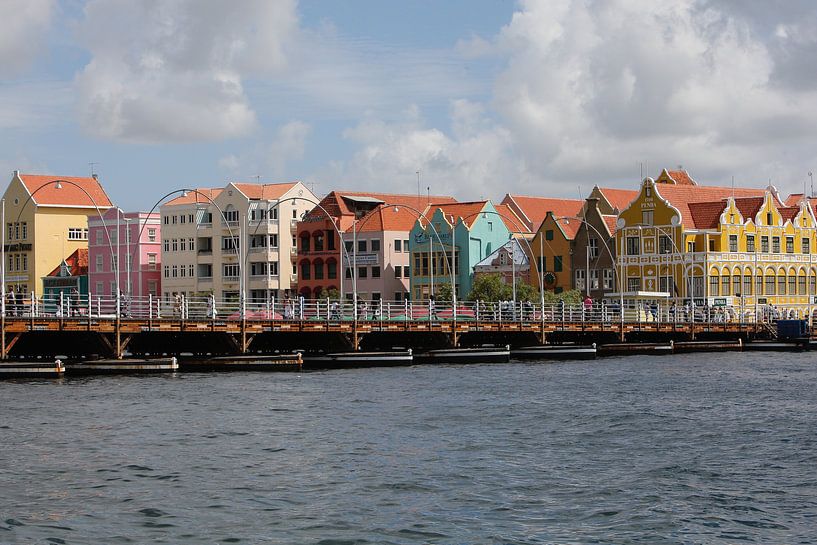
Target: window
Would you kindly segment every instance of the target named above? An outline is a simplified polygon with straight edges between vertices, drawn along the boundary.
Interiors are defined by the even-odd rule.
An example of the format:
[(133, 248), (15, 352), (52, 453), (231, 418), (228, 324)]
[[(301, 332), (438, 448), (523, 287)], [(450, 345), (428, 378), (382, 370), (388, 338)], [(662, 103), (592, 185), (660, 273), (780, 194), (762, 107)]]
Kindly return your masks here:
[(104, 282), (98, 280), (95, 284), (96, 294), (100, 294), (100, 295), (104, 293)]
[(790, 236), (786, 236), (786, 253), (794, 253), (794, 237)]
[(394, 243), (394, 251), (397, 252), (402, 252), (402, 241), (400, 240), (395, 240)]
[(732, 291), (733, 295), (737, 296), (741, 295), (741, 276), (736, 274), (732, 276)]
[(163, 248), (165, 252), (169, 252), (170, 250), (170, 243), (169, 239), (164, 239), (163, 242)]
[(402, 274), (402, 267), (400, 266), (395, 266), (394, 269), (394, 277), (396, 278), (400, 278)]
[(809, 254), (810, 252), (810, 238), (804, 236), (801, 240), (802, 253), (805, 254)]
[(267, 272), (266, 263), (262, 262), (252, 262), (251, 265), (251, 276), (265, 276)]
[(776, 289), (775, 278), (774, 274), (767, 274), (765, 277), (765, 286), (764, 295), (776, 295)]
[(727, 296), (730, 295), (730, 276), (728, 275), (723, 275), (721, 278), (721, 282), (722, 290), (721, 295)]
[(805, 275), (799, 275), (798, 278), (798, 295), (806, 295), (806, 279)]
[(493, 231), (493, 222), (489, 221), (488, 223), (487, 221), (488, 231), (491, 232)]
[(272, 248), (277, 248), (278, 246), (278, 235), (276, 234), (273, 234), (269, 235), (269, 247)]
[(87, 240), (88, 236), (88, 228), (68, 228), (68, 240)]
[(560, 272), (563, 270), (562, 261), (562, 256), (554, 256), (554, 272)]
[(185, 224), (186, 222), (186, 217), (183, 213), (180, 217), (180, 222), (181, 224)]
[[(184, 265), (183, 265), (181, 266), (180, 267), (180, 275), (182, 278), (186, 277), (186, 269)], [(181, 217), (184, 218), (184, 216)]]
[(157, 234), (157, 229), (155, 228), (148, 228), (148, 241), (151, 242), (156, 242)]
[(672, 253), (672, 241), (668, 236), (664, 235), (660, 235), (659, 240), (659, 254), (668, 254)]
[(766, 225), (768, 226), (772, 225), (773, 217), (772, 213), (770, 212), (769, 211), (766, 215)]
[(169, 216), (165, 215), (167, 216), (163, 216), (163, 223), (166, 225), (170, 224), (169, 223)]
[(641, 279), (637, 277), (633, 278), (628, 278), (627, 285), (628, 291), (633, 292), (640, 291), (641, 287)]
[(786, 295), (786, 277), (784, 276), (779, 276), (777, 280), (777, 283), (778, 295)]
[(176, 265), (172, 265), (171, 268), (171, 274), (172, 278), (177, 278), (178, 276), (178, 266)]
[(736, 235), (729, 235), (729, 251), (732, 252), (737, 252), (738, 250), (738, 236)]
[(239, 275), (239, 264), (223, 264), (223, 276), (230, 278), (237, 278)]
[(28, 264), (28, 255), (26, 254), (22, 254), (21, 259), (22, 257), (22, 269), (23, 271), (27, 271), (28, 269), (27, 262)]
[(692, 241), (688, 241), (687, 244), (687, 252), (693, 253), (694, 251), (695, 253), (695, 243)]
[(351, 241), (344, 241), (344, 245), (345, 251), (350, 255), (353, 251), (353, 242)]
[(180, 251), (186, 251), (186, 239), (182, 238), (179, 242), (180, 242), (179, 247), (180, 247)]
[(754, 252), (756, 251), (755, 246), (755, 236), (753, 235), (747, 235), (746, 238), (746, 246), (747, 252)]
[(761, 236), (761, 252), (766, 253), (770, 252), (769, 251), (769, 237), (767, 236)]
[(98, 255), (96, 256), (95, 265), (95, 272), (103, 272), (104, 268), (104, 259), (103, 255)]
[(278, 209), (276, 205), (272, 205), (274, 206), (269, 210), (269, 218), (273, 220), (277, 220), (278, 218)]
[(612, 289), (613, 287), (614, 274), (612, 269), (603, 269), (603, 289)]
[(311, 279), (311, 269), (310, 265), (308, 261), (305, 261), (301, 263), (301, 271), (300, 278), (304, 280), (308, 280)]
[(167, 278), (169, 277), (169, 266), (165, 265), (163, 268), (164, 277)]
[(112, 256), (111, 257), (111, 271), (116, 271), (118, 268), (118, 258), (116, 255)]
[(195, 239), (193, 238), (189, 238), (188, 243), (188, 248), (190, 251), (194, 251), (195, 249)]
[(319, 280), (323, 279), (323, 261), (319, 261), (313, 264), (314, 274), (314, 279), (318, 279)]
[(366, 267), (358, 267), (358, 278), (367, 278), (368, 274), (368, 268)]
[(627, 251), (627, 255), (640, 255), (640, 241), (639, 237), (627, 237), (626, 241)]
[(795, 275), (791, 274), (787, 277), (788, 281), (788, 294), (791, 295), (795, 295), (797, 294), (796, 289), (796, 285), (797, 279)]
[(646, 211), (642, 211), (642, 224), (645, 225), (653, 225), (654, 223), (654, 211), (650, 210), (644, 210)]
[(408, 252), (409, 252), (409, 241), (408, 239), (404, 239), (403, 242), (403, 251)]
[(366, 252), (367, 250), (367, 241), (365, 240), (358, 240), (357, 243), (358, 248), (358, 252)]
[(158, 285), (156, 280), (148, 280), (147, 284), (148, 294), (155, 297), (157, 295), (158, 291)]
[(590, 237), (588, 241), (589, 250), (591, 259), (597, 259), (599, 255), (599, 251), (598, 240), (594, 237)]
[(755, 295), (759, 296), (763, 294), (763, 279), (762, 275), (759, 274), (755, 276)]
[(585, 269), (577, 269), (575, 272), (575, 288), (578, 290), (585, 290)]
[(772, 239), (772, 253), (780, 253), (780, 237), (778, 236), (773, 236)]
[(380, 250), (380, 242), (382, 242), (378, 239), (374, 239), (372, 240), (371, 241), (371, 251), (374, 252), (379, 252)]
[(149, 253), (148, 256), (148, 262), (149, 270), (156, 270), (157, 262), (157, 254), (153, 253)]
[(589, 288), (592, 290), (598, 290), (599, 286), (598, 270), (594, 269), (590, 271)]
[(372, 278), (380, 278), (380, 267), (378, 266), (373, 266), (372, 269)]
[(188, 214), (188, 220), (190, 224), (194, 223), (194, 216), (191, 212), (191, 214)]
[(404, 266), (403, 269), (403, 278), (410, 278), (410, 267), (408, 266)]
[(178, 252), (178, 239), (173, 238), (171, 242), (172, 251), (176, 252), (177, 250)]
[(809, 295), (813, 296), (817, 294), (817, 276), (813, 275), (809, 275)]
[[(337, 263), (333, 261), (329, 261), (327, 264), (327, 279), (337, 279)], [(277, 261), (276, 263), (276, 271), (277, 269)]]
[(224, 214), (226, 221), (229, 223), (233, 223), (238, 222), (239, 218), (239, 214), (238, 210), (232, 209), (227, 209)]
[(351, 279), (352, 277), (352, 272), (351, 268), (347, 267), (345, 270), (345, 278), (347, 279)]
[(554, 237), (553, 230), (549, 230), (551, 229), (545, 231), (545, 240), (550, 241), (552, 241)]
[(716, 276), (710, 276), (710, 296), (718, 296), (719, 294), (719, 278)]
[(177, 224), (177, 216), (173, 214), (171, 222), (173, 224)]
[(752, 277), (747, 274), (743, 276), (743, 287), (742, 296), (748, 296), (752, 295)]
[(317, 251), (323, 251), (324, 249), (324, 236), (323, 232), (320, 232), (315, 235), (314, 240), (314, 250)]
[(103, 236), (105, 232), (101, 229), (96, 229), (95, 232), (95, 244), (98, 245), (102, 245), (104, 242)]

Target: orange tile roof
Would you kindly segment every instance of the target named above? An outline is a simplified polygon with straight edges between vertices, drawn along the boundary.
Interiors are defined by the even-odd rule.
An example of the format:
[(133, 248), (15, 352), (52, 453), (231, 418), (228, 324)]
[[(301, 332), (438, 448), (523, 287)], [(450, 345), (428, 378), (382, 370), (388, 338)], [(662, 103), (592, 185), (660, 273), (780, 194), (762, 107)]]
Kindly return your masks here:
[(793, 206), (798, 204), (803, 198), (804, 194), (800, 193), (795, 193), (788, 196), (784, 202), (785, 206)]
[(583, 222), (578, 219), (572, 218), (559, 217), (553, 218), (560, 227), (568, 240), (574, 240), (580, 228)]
[(616, 234), (617, 229), (617, 221), (618, 217), (614, 215), (602, 215), (604, 222), (608, 232), (611, 236)]
[(385, 206), (381, 205), (376, 208), (359, 220), (351, 227), (345, 231), (350, 233), (355, 230), (359, 232), (400, 231), (406, 232), (410, 231), (413, 227), (417, 219), (417, 214), (405, 207), (395, 206)]
[(249, 199), (268, 200), (278, 199), (284, 194), (298, 184), (298, 182), (293, 182), (270, 184), (264, 184), (242, 183), (233, 182), (234, 186)]
[(794, 207), (782, 207), (778, 208), (784, 222), (788, 220), (793, 222), (796, 217), (800, 210), (799, 205)]
[[(71, 276), (77, 276), (86, 275), (88, 272), (88, 248), (79, 248), (70, 255), (65, 260), (70, 269)], [(61, 264), (50, 272), (47, 276), (53, 277), (58, 275), (61, 267)]]
[[(722, 206), (720, 211), (724, 210), (722, 201), (733, 195), (737, 197), (750, 197), (765, 196), (766, 189), (735, 188), (712, 186), (696, 186), (684, 185), (656, 184), (655, 187), (658, 194), (669, 202), (680, 211), (683, 224), (688, 227), (696, 227), (695, 217), (690, 208), (691, 203), (719, 202)], [(705, 215), (701, 215), (701, 221), (706, 223)]]
[(525, 221), (517, 215), (509, 205), (500, 203), (500, 204), (493, 205), (510, 232), (517, 233), (531, 233), (531, 230), (527, 226)]
[(596, 186), (598, 190), (604, 196), (612, 207), (621, 211), (627, 208), (636, 198), (639, 194), (639, 191), (635, 190), (612, 188), (604, 188)]
[(424, 214), (430, 219), (439, 208), (449, 222), (452, 215), (455, 221), (459, 221), (461, 217), (466, 225), (469, 229), (477, 219), (480, 213), (489, 201), (472, 201), (474, 202), (451, 203), (436, 203), (429, 205)]
[(667, 172), (670, 178), (675, 181), (676, 185), (689, 185), (696, 186), (697, 184), (691, 177), (686, 170), (668, 170)]
[[(421, 212), (431, 203), (435, 202), (446, 203), (452, 203), (457, 201), (452, 197), (448, 196), (396, 194), (347, 191), (336, 190), (329, 193), (321, 199), (320, 204), (329, 214), (335, 217), (342, 216), (349, 216), (354, 214), (342, 197), (362, 197), (380, 200), (387, 204), (409, 206)], [(326, 219), (325, 214), (317, 207), (306, 215), (304, 219), (316, 217), (320, 219)]]
[[(736, 206), (745, 220), (749, 219), (753, 220), (760, 209), (765, 199), (764, 197), (749, 197), (745, 198), (735, 198), (735, 204)], [(724, 202), (724, 209), (725, 207), (725, 200)]]
[(576, 216), (580, 212), (585, 200), (573, 199), (564, 199), (507, 194), (501, 204), (508, 205), (513, 201), (524, 215), (530, 229), (534, 230), (538, 229), (548, 212), (552, 212), (557, 216)]
[(209, 203), (209, 201), (206, 197), (212, 200), (216, 198), (224, 190), (220, 188), (197, 188), (193, 191), (190, 191), (165, 203), (164, 206), (187, 205), (197, 203)]
[(691, 215), (692, 222), (695, 228), (702, 229), (712, 229), (718, 226), (720, 217), (725, 208), (725, 201), (714, 201), (710, 202), (689, 203), (688, 205)]
[[(18, 174), (28, 192), (33, 195), (32, 200), (37, 206), (61, 206), (90, 207), (109, 208), (113, 205), (99, 181), (92, 177), (70, 177), (51, 175), (20, 174)], [(58, 189), (56, 183), (51, 183), (58, 180), (67, 181)]]

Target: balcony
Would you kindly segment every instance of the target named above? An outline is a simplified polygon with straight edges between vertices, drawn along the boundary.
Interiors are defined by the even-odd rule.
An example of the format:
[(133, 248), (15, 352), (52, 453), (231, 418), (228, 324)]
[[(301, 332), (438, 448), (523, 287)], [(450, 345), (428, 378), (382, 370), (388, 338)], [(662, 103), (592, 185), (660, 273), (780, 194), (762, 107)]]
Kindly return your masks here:
[(297, 274), (293, 273), (291, 274), (290, 275), (290, 282), (291, 284), (295, 284), (298, 282), (298, 278)]
[(205, 256), (212, 255), (212, 250), (211, 248), (209, 249), (199, 249), (196, 253), (200, 256)]
[(223, 276), (221, 280), (225, 283), (238, 283), (239, 281), (239, 276), (235, 275), (237, 276)]
[(198, 223), (196, 227), (197, 227), (197, 230), (209, 229), (212, 228), (212, 223), (210, 222), (206, 222), (208, 223)]
[(290, 229), (291, 233), (296, 233), (299, 221), (300, 220), (295, 219), (291, 219), (290, 222)]
[(237, 255), (238, 253), (238, 248), (222, 248), (222, 254), (225, 255)]

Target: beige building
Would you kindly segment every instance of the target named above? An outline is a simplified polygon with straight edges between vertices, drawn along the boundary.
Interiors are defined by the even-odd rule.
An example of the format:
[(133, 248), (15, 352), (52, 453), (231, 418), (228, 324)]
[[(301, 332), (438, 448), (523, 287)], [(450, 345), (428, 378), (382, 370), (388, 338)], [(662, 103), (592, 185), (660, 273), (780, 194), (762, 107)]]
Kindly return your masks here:
[(53, 175), (23, 174), (15, 170), (12, 179), (3, 196), (5, 217), (3, 236), (4, 254), (5, 292), (12, 289), (22, 293), (34, 292), (38, 296), (42, 295), (42, 279), (62, 263), (64, 259), (78, 250), (88, 248), (88, 216), (98, 216), (98, 208), (103, 213), (113, 205), (96, 177), (68, 177)]
[(275, 184), (230, 183), (222, 189), (197, 189), (170, 201), (161, 207), (162, 261), (162, 292), (167, 300), (175, 294), (194, 295), (212, 295), (221, 300), (237, 300), (243, 290), (249, 302), (260, 302), (294, 293), (297, 282), (295, 271), (297, 221), (319, 201), (302, 182)]

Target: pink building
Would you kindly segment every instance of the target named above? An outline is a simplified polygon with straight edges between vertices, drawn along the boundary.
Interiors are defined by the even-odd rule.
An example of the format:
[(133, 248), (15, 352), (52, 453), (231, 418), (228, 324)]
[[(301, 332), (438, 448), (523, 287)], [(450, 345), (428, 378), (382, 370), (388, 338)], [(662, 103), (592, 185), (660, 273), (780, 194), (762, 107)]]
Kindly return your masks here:
[[(144, 212), (124, 212), (117, 208), (111, 208), (102, 217), (89, 217), (88, 225), (89, 257), (89, 290), (93, 296), (115, 296), (118, 288), (124, 294), (134, 298), (146, 298), (150, 295), (158, 296), (161, 292), (161, 246), (160, 213), (149, 214)], [(121, 263), (118, 280), (115, 273), (117, 262)], [(110, 237), (106, 236), (106, 227)]]

